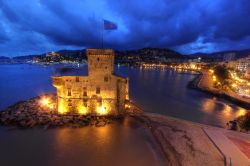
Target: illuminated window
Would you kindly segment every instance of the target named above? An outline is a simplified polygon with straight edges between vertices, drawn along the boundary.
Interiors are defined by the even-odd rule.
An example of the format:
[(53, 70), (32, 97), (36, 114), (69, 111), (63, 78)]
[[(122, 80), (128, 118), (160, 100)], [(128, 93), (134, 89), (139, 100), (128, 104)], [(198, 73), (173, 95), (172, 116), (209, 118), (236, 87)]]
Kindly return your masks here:
[(83, 96), (87, 96), (87, 92), (85, 90), (83, 93)]
[(100, 94), (100, 87), (96, 87), (96, 94)]

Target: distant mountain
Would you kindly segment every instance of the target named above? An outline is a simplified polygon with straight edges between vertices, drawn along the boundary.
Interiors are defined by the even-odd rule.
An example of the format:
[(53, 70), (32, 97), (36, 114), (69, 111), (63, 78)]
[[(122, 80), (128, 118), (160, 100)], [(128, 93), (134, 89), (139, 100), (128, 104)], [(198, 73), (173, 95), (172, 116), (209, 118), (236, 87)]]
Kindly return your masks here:
[(0, 60), (9, 60), (10, 58), (9, 57), (1, 56), (0, 55)]
[(172, 50), (165, 48), (141, 48), (143, 49), (132, 50), (116, 51), (116, 55), (119, 56), (153, 56), (153, 57), (155, 56), (169, 58), (183, 58), (185, 57), (181, 54), (173, 50)]
[(203, 58), (208, 58), (223, 59), (224, 56), (229, 54), (233, 54), (235, 55), (235, 59), (243, 58), (248, 56), (249, 54), (250, 56), (250, 49), (247, 49), (243, 50), (239, 50), (223, 51), (211, 53), (198, 53), (187, 55), (194, 58), (202, 57)]
[[(184, 56), (177, 52), (169, 49), (157, 48), (142, 48), (144, 49), (132, 50), (125, 50), (121, 51), (115, 50), (116, 58), (116, 60), (120, 61), (121, 60), (127, 59), (127, 57), (133, 57), (141, 59), (151, 59), (156, 57), (165, 58), (184, 58)], [(86, 50), (84, 49), (82, 50), (60, 50), (55, 52), (57, 53), (64, 57), (65, 59), (78, 60), (86, 59)], [(35, 55), (31, 55), (14, 57), (13, 59), (18, 60), (31, 60), (34, 58), (41, 58), (45, 57), (47, 53), (43, 53), (45, 54)]]

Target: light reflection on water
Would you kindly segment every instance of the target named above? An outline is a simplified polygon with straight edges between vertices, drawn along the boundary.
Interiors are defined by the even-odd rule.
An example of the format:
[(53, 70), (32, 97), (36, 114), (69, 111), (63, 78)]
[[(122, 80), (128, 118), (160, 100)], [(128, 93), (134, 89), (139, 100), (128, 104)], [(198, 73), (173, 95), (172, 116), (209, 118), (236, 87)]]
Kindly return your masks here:
[(216, 98), (211, 99), (213, 100), (207, 99), (204, 100), (202, 105), (204, 109), (201, 110), (204, 111), (205, 114), (212, 115), (217, 115), (218, 121), (222, 122), (223, 123), (229, 122), (229, 121), (233, 120), (233, 118), (244, 115), (244, 114), (248, 111), (242, 108), (238, 107), (235, 108), (229, 105), (217, 100)]
[(100, 165), (122, 166), (133, 165), (142, 165), (148, 166), (161, 165), (163, 160), (161, 154), (155, 155), (154, 150), (158, 148), (153, 142), (152, 137), (146, 132), (142, 126), (141, 126), (131, 118), (125, 118), (124, 121), (118, 122), (114, 122), (111, 124), (104, 127), (88, 127), (72, 129), (68, 128), (51, 129), (46, 131), (39, 129), (4, 131), (0, 127), (0, 144), (1, 148), (0, 153), (0, 161), (1, 165), (11, 166), (12, 165), (31, 165), (42, 166), (46, 165), (57, 166), (65, 165), (63, 166), (91, 165), (95, 166)]
[[(128, 76), (130, 81), (129, 84), (130, 96), (132, 100), (142, 107), (145, 111), (167, 115), (171, 116), (196, 122), (218, 126), (224, 126), (228, 121), (233, 119), (239, 115), (242, 115), (246, 110), (228, 102), (211, 96), (196, 90), (187, 89), (186, 84), (196, 76), (192, 74), (179, 74), (175, 71), (171, 70), (159, 70), (155, 69), (151, 70), (145, 70), (137, 68), (121, 67), (115, 69), (116, 73), (123, 76)], [(54, 74), (60, 74), (57, 69), (60, 65), (46, 67), (33, 65), (25, 65), (0, 65), (0, 92), (0, 110), (20, 100), (24, 100), (38, 95), (42, 93), (54, 91), (50, 76)], [(80, 75), (87, 74), (87, 66), (84, 67), (65, 71), (62, 75)]]
[(183, 119), (201, 123), (206, 124), (217, 126), (225, 126), (228, 121), (232, 120), (238, 116), (244, 114), (246, 110), (234, 104), (230, 103), (225, 100), (220, 99), (196, 90), (191, 90), (186, 87), (189, 81), (195, 78), (195, 74), (180, 74), (175, 71), (171, 70), (159, 70), (155, 69), (151, 70), (143, 70), (127, 68), (119, 68), (117, 72), (124, 75), (128, 75), (130, 78), (130, 93), (131, 99), (139, 105), (148, 112), (158, 113)]

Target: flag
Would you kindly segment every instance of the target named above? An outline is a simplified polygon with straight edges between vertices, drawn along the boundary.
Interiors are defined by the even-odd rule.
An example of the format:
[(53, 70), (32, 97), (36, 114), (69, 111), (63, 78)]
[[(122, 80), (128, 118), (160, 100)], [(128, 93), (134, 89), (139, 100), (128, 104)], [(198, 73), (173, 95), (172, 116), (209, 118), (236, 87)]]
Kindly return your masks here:
[(106, 20), (103, 20), (104, 22), (103, 21), (104, 25), (104, 29), (107, 30), (114, 30), (118, 29), (118, 26), (114, 23), (110, 21)]

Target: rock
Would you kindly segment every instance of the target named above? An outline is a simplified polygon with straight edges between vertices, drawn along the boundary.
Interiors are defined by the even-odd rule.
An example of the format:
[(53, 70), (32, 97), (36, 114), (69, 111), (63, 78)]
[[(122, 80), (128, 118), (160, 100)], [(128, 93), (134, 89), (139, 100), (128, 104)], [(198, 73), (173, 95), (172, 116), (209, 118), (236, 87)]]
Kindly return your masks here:
[(62, 122), (66, 124), (69, 123), (69, 119), (65, 118), (64, 119), (63, 117)]
[(111, 123), (110, 117), (101, 116), (83, 115), (64, 115), (58, 114), (52, 110), (40, 107), (39, 101), (40, 97), (36, 97), (27, 101), (23, 101), (19, 102), (14, 105), (9, 107), (5, 110), (2, 112), (0, 112), (0, 125), (10, 125), (24, 127), (34, 127), (39, 125), (44, 127), (45, 130), (50, 127), (69, 126), (73, 127), (74, 128), (86, 126), (90, 125), (94, 125), (98, 127)]
[(95, 125), (97, 127), (101, 127), (106, 125), (106, 122), (104, 121), (97, 121)]
[(36, 125), (36, 121), (35, 121), (32, 119), (27, 122), (27, 126), (31, 127), (31, 128), (35, 126)]
[(19, 122), (19, 126), (22, 127), (27, 127), (27, 125), (25, 121), (23, 120)]
[(57, 118), (54, 122), (54, 124), (59, 125), (60, 122), (62, 122), (58, 119)]
[(90, 123), (90, 125), (95, 125), (96, 124), (96, 120), (91, 120)]
[(81, 126), (78, 124), (72, 124), (71, 127), (74, 128), (79, 128)]
[(83, 127), (88, 125), (89, 124), (82, 121), (79, 122), (80, 127)]
[(19, 115), (17, 119), (18, 121), (22, 121), (22, 120), (26, 119), (26, 115), (22, 113), (22, 114)]
[(90, 115), (89, 115), (85, 118), (90, 121), (92, 119)]
[(46, 124), (48, 125), (45, 125), (43, 129), (46, 130), (49, 128), (50, 124)]
[(106, 122), (108, 124), (112, 123), (112, 120), (111, 119), (107, 119)]

